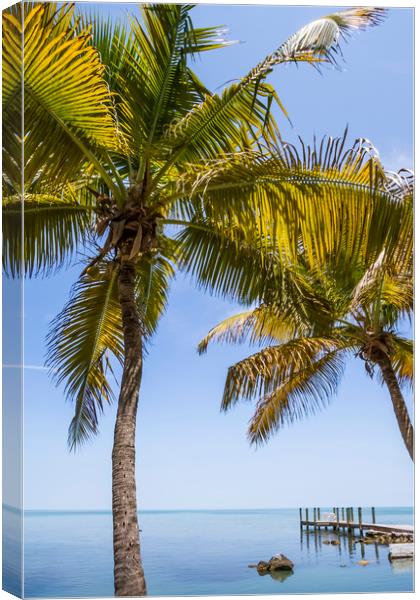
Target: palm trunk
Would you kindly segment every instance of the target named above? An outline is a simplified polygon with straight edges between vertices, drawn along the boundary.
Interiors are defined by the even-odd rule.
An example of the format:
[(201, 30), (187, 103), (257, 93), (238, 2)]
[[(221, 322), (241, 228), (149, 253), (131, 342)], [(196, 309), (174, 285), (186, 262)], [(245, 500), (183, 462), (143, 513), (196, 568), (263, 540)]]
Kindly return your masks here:
[(139, 392), (142, 370), (142, 337), (140, 321), (135, 300), (135, 263), (122, 259), (118, 283), (124, 338), (124, 363), (114, 435), (114, 443), (112, 455), (112, 495), (114, 554), (114, 583), (116, 596), (139, 596), (147, 594), (146, 585), (140, 552), (140, 541), (137, 511), (135, 469), (135, 442), (136, 420)]
[(388, 358), (380, 360), (379, 363), (383, 378), (388, 388), (392, 401), (395, 414), (402, 437), (411, 459), (414, 461), (414, 433), (413, 428), (401, 390), (392, 365)]

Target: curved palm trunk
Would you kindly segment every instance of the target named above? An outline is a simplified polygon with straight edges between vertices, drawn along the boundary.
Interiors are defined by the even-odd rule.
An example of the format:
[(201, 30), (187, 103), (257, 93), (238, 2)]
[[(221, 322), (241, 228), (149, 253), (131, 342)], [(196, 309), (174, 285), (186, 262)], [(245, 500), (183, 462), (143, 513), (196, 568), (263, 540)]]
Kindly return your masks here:
[(383, 378), (388, 388), (390, 394), (399, 428), (406, 447), (412, 460), (414, 461), (414, 431), (400, 387), (391, 363), (388, 358), (379, 361), (379, 364)]
[(140, 543), (137, 510), (135, 472), (135, 440), (136, 418), (142, 369), (142, 337), (140, 321), (135, 301), (135, 264), (123, 258), (118, 282), (124, 337), (124, 363), (114, 435), (114, 443), (112, 455), (112, 499), (114, 550), (114, 583), (116, 596), (139, 596), (147, 593), (140, 552)]

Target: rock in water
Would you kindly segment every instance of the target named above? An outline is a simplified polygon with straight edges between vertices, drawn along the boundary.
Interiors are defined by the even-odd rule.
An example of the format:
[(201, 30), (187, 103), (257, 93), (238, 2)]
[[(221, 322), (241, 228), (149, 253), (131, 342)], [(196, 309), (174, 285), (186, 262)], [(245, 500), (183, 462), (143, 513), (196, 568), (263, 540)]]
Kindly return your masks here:
[(268, 562), (264, 561), (259, 561), (256, 566), (257, 570), (260, 575), (266, 574), (273, 571), (277, 571), (281, 570), (288, 571), (292, 571), (294, 566), (293, 562), (285, 556), (281, 554), (279, 554), (272, 557)]
[(276, 570), (293, 570), (294, 564), (292, 561), (282, 554), (279, 554), (272, 557), (269, 562), (269, 571)]
[(256, 567), (259, 574), (264, 574), (268, 573), (269, 569), (269, 564), (265, 561), (259, 561)]

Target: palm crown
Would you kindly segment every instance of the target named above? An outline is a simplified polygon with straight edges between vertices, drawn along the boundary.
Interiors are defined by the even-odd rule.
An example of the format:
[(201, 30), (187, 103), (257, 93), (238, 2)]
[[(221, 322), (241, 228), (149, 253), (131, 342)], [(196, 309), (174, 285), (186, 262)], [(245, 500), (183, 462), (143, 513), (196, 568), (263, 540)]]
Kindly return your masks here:
[[(265, 78), (275, 64), (304, 61), (317, 66), (333, 60), (341, 36), (381, 21), (382, 9), (355, 9), (329, 16), (304, 27), (239, 81), (225, 88), (221, 95), (210, 93), (190, 69), (188, 56), (225, 46), (218, 27), (194, 28), (190, 16), (191, 5), (148, 5), (141, 7), (141, 19), (134, 17), (129, 28), (112, 26), (95, 16), (93, 30), (86, 17), (74, 18), (72, 5), (26, 4), (5, 14), (5, 34), (12, 50), (6, 48), (4, 108), (15, 129), (6, 129), (5, 210), (5, 267), (18, 274), (21, 264), (16, 224), (20, 216), (19, 146), (24, 138), (25, 200), (24, 264), (27, 274), (45, 273), (66, 261), (82, 239), (92, 256), (74, 289), (68, 305), (56, 319), (50, 337), (48, 362), (77, 406), (69, 437), (71, 447), (96, 431), (98, 410), (113, 396), (107, 379), (108, 351), (122, 361), (122, 329), (119, 325), (116, 279), (119, 264), (111, 256), (121, 251), (136, 262), (136, 295), (146, 334), (153, 331), (164, 304), (175, 257), (194, 271), (199, 268), (203, 253), (215, 246), (238, 247), (238, 236), (258, 214), (256, 236), (266, 235), (273, 222), (278, 223), (277, 239), (287, 243), (289, 253), (294, 253), (297, 240), (303, 234), (307, 243), (314, 233), (301, 216), (308, 197), (322, 198), (337, 204), (352, 197), (360, 205), (374, 185), (373, 173), (380, 177), (381, 165), (361, 149), (353, 149), (342, 163), (316, 164), (309, 155), (302, 161), (290, 149), (273, 154), (276, 126), (269, 110), (272, 100), (281, 102)], [(10, 101), (19, 84), (19, 64), (12, 59), (20, 45), (20, 10), (24, 10), (25, 48), (25, 133), (16, 135), (17, 103)], [(235, 284), (230, 266), (214, 260), (208, 262), (207, 270), (217, 269), (223, 289)], [(164, 224), (176, 224), (182, 228), (177, 242), (166, 237)], [(331, 212), (326, 203), (317, 203), (320, 220)], [(264, 149), (253, 142), (262, 136), (266, 140)], [(44, 52), (37, 53), (39, 39), (44, 43)], [(328, 151), (333, 154), (334, 144), (328, 143)], [(339, 172), (339, 183), (332, 177)]]
[(368, 374), (373, 377), (375, 369), (389, 390), (400, 431), (409, 454), (413, 459), (413, 429), (401, 391), (402, 385), (413, 380), (413, 342), (397, 333), (402, 318), (411, 319), (413, 304), (412, 205), (413, 181), (409, 172), (393, 178), (394, 185), (399, 179), (401, 216), (396, 243), (389, 245), (389, 238), (373, 263), (358, 251), (351, 263), (343, 259), (347, 247), (312, 266), (311, 255), (302, 250), (297, 261), (285, 268), (279, 255), (272, 256), (269, 268), (258, 281), (263, 301), (258, 307), (229, 318), (212, 329), (199, 345), (199, 352), (205, 352), (210, 342), (242, 343), (247, 340), (254, 344), (269, 345), (229, 368), (222, 401), (222, 409), (227, 410), (239, 400), (256, 400), (256, 410), (250, 422), (248, 433), (251, 441), (257, 443), (264, 441), (283, 424), (296, 420), (323, 407), (336, 392), (344, 369), (346, 357), (353, 355), (363, 360)]

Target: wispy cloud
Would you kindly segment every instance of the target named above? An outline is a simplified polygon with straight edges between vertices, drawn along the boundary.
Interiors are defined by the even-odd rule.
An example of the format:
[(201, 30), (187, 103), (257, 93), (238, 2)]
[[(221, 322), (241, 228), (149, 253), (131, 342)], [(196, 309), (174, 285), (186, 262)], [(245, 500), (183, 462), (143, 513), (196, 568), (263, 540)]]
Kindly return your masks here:
[(13, 368), (20, 369), (22, 368), (32, 370), (48, 371), (49, 370), (47, 367), (39, 365), (16, 364), (15, 364), (3, 364), (3, 368)]

